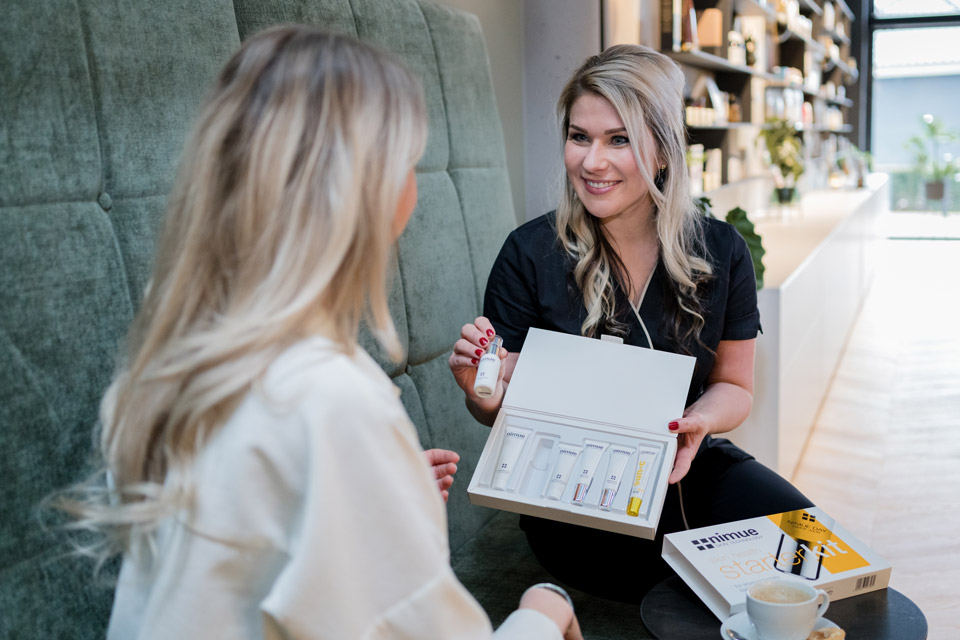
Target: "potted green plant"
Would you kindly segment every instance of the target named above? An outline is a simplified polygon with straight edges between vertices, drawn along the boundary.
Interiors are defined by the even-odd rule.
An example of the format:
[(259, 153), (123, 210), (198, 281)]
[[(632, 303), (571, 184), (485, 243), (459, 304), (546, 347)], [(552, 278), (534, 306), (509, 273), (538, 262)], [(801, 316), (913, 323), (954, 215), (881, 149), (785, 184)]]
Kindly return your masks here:
[[(757, 290), (762, 289), (765, 268), (762, 259), (766, 252), (762, 244), (761, 236), (757, 233), (754, 225), (745, 210), (738, 206), (726, 213), (726, 221), (735, 227), (746, 242), (753, 262)], [(701, 214), (706, 217), (716, 218), (713, 212), (711, 200), (704, 195), (695, 199), (695, 204)]]
[(768, 118), (765, 125), (761, 130), (760, 135), (764, 142), (770, 161), (771, 166), (776, 169), (775, 176), (778, 200), (783, 203), (792, 201), (796, 194), (796, 182), (804, 172), (803, 155), (803, 144), (795, 123), (784, 119)]
[(913, 153), (914, 165), (914, 170), (925, 183), (925, 192), (927, 200), (941, 200), (944, 196), (945, 181), (954, 178), (960, 169), (960, 164), (948, 154), (940, 154), (940, 144), (952, 141), (957, 139), (957, 133), (946, 128), (942, 121), (930, 114), (925, 114), (922, 118), (922, 125), (923, 134), (911, 137), (906, 146)]
[(873, 171), (871, 152), (862, 151), (854, 145), (850, 144), (836, 156), (836, 169), (832, 170), (828, 179), (830, 186), (835, 188), (844, 184), (848, 178), (852, 178), (857, 188), (864, 188), (867, 175)]

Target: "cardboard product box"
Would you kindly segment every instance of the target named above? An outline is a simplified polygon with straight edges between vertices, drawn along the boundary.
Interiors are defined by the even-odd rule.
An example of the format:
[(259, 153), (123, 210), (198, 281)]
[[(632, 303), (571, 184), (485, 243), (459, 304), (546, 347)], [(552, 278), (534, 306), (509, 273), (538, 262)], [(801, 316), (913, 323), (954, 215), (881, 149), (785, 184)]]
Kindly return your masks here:
[(745, 609), (745, 594), (750, 585), (769, 578), (791, 576), (826, 591), (833, 601), (885, 588), (889, 584), (891, 566), (851, 533), (819, 508), (810, 508), (665, 535), (662, 556), (721, 621)]
[(695, 361), (692, 357), (538, 329), (530, 329), (500, 410), (467, 489), (471, 503), (650, 539), (654, 539), (677, 446), (677, 435), (669, 431), (668, 423), (682, 415)]

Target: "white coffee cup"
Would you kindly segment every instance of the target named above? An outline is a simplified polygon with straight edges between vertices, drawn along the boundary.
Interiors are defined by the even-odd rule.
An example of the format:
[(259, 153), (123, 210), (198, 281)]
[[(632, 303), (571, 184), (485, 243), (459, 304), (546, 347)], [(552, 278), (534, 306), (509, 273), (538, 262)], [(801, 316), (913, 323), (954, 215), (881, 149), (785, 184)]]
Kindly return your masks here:
[(761, 640), (806, 640), (816, 624), (817, 619), (825, 613), (829, 605), (829, 596), (826, 592), (798, 579), (778, 578), (759, 582), (750, 586), (747, 592), (746, 605), (747, 614)]

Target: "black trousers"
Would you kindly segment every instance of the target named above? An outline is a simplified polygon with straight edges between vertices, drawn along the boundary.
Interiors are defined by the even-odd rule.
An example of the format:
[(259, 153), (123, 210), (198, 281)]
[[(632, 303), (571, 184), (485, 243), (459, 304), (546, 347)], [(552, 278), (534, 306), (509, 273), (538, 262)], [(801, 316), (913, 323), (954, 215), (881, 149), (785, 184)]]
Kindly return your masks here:
[[(786, 480), (725, 439), (707, 438), (704, 442), (687, 475), (678, 485), (669, 485), (656, 538), (649, 540), (523, 515), (519, 521), (534, 554), (543, 567), (559, 582), (599, 597), (628, 602), (639, 602), (650, 588), (674, 573), (661, 557), (664, 534), (685, 530), (683, 513), (690, 529), (810, 507), (813, 503)], [(683, 512), (679, 503), (682, 492)]]

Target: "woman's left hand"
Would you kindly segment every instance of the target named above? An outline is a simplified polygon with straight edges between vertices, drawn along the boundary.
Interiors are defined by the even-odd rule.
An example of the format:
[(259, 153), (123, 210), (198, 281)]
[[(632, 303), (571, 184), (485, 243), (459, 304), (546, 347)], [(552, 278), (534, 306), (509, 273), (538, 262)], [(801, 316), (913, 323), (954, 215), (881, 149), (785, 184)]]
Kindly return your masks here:
[(456, 463), (460, 460), (460, 456), (456, 452), (442, 449), (431, 449), (425, 451), (425, 455), (429, 464), (432, 468), (439, 488), (442, 496), (445, 502), (448, 500), (449, 490), (453, 483), (454, 479), (453, 477), (457, 470)]
[(685, 409), (682, 418), (669, 423), (670, 432), (678, 434), (678, 447), (673, 469), (668, 481), (673, 484), (681, 480), (687, 474), (705, 436), (712, 434), (725, 433), (737, 427), (748, 417), (752, 404), (753, 380), (753, 365), (756, 339), (744, 340), (722, 340), (718, 343), (714, 365), (708, 377), (707, 386), (703, 394)]
[(711, 432), (704, 416), (696, 412), (688, 411), (679, 419), (669, 423), (670, 432), (677, 434), (677, 451), (673, 468), (668, 480), (671, 485), (679, 481), (687, 474), (704, 437)]

